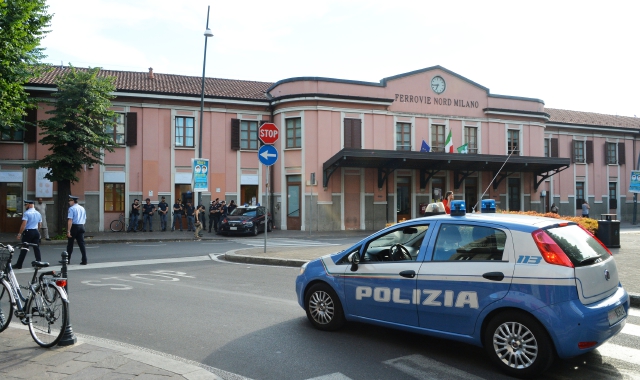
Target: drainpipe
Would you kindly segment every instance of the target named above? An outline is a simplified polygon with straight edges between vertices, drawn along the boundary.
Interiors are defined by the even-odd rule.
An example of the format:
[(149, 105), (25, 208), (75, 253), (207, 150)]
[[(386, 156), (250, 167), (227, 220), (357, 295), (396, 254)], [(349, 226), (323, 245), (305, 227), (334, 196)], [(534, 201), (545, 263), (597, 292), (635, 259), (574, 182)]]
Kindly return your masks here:
[[(637, 193), (634, 193), (633, 200), (633, 210), (632, 225), (637, 225)], [(633, 156), (636, 157), (636, 153), (637, 138), (638, 134), (637, 133), (634, 137), (633, 144)], [(640, 166), (640, 154), (638, 154), (637, 157), (638, 157), (634, 170), (639, 170)]]

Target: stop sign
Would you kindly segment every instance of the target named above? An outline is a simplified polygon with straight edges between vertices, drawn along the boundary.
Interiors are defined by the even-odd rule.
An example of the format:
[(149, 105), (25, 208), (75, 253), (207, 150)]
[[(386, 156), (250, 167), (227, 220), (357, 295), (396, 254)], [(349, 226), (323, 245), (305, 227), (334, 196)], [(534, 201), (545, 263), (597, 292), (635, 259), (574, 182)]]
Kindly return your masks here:
[(265, 123), (259, 127), (259, 133), (258, 135), (260, 140), (265, 144), (274, 144), (278, 140), (279, 134), (279, 130), (277, 126), (273, 123)]

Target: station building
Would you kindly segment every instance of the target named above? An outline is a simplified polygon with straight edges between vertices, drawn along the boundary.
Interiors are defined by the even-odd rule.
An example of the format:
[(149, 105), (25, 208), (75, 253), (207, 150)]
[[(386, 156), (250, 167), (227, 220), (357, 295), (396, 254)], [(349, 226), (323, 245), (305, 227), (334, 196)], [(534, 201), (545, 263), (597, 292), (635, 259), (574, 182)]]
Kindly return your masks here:
[[(638, 118), (547, 108), (542, 99), (492, 94), (488, 88), (438, 65), (370, 82), (316, 77), (288, 78), (275, 83), (206, 78), (202, 134), (203, 157), (211, 160), (209, 191), (202, 194), (203, 204), (217, 198), (244, 204), (269, 203), (276, 228), (292, 230), (376, 230), (388, 223), (421, 216), (421, 206), (442, 198), (449, 189), (472, 211), (481, 199), (494, 199), (500, 209), (547, 211), (554, 202), (562, 215), (580, 215), (582, 199), (591, 205), (591, 217), (615, 213), (618, 219), (631, 221), (633, 194), (628, 192), (630, 176), (639, 152), (640, 122)], [(171, 206), (176, 200), (198, 199), (192, 192), (191, 160), (199, 155), (201, 78), (150, 72), (100, 71), (101, 76), (116, 76), (116, 97), (112, 102), (117, 118), (110, 131), (119, 147), (105, 155), (103, 164), (85, 168), (71, 190), (88, 211), (87, 231), (106, 231), (121, 212), (127, 213), (133, 200), (150, 198), (156, 205), (163, 195)], [(23, 198), (35, 198), (43, 180), (36, 180), (36, 170), (21, 167), (45, 156), (49, 150), (37, 143), (39, 128), (13, 134), (3, 133), (0, 142), (0, 232), (19, 229)], [(274, 145), (280, 155), (269, 171), (258, 160), (258, 127), (265, 122), (273, 122), (280, 128), (280, 138)], [(47, 99), (55, 89), (54, 79), (70, 69), (60, 66), (25, 86), (32, 95)], [(31, 121), (44, 120), (52, 106), (43, 103), (28, 116)], [(49, 223), (56, 223), (54, 198), (47, 198)]]

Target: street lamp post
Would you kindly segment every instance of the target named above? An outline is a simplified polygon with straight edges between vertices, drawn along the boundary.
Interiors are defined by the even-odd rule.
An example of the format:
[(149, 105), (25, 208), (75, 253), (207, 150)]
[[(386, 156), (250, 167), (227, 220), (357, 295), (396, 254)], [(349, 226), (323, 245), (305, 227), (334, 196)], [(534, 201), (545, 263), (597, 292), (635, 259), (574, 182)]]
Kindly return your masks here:
[[(209, 18), (210, 6), (208, 6), (207, 17), (206, 29), (204, 33), (205, 39), (204, 50), (203, 69), (202, 78), (201, 95), (201, 99), (199, 123), (199, 158), (202, 158), (203, 152), (203, 140), (202, 136), (203, 124), (204, 99), (205, 79), (206, 62), (207, 44), (208, 37), (213, 37), (213, 34), (208, 25), (209, 23)], [(198, 192), (197, 202), (198, 201), (197, 205), (202, 204), (202, 193)]]

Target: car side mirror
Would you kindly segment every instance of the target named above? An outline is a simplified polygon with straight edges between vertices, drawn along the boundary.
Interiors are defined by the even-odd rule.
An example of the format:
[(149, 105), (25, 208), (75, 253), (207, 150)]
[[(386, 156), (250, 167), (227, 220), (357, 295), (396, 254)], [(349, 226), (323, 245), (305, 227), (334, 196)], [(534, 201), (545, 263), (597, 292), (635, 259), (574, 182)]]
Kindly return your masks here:
[(351, 253), (349, 257), (349, 260), (351, 264), (351, 269), (349, 269), (353, 272), (357, 271), (359, 262), (360, 262), (359, 252), (356, 251), (356, 252)]

